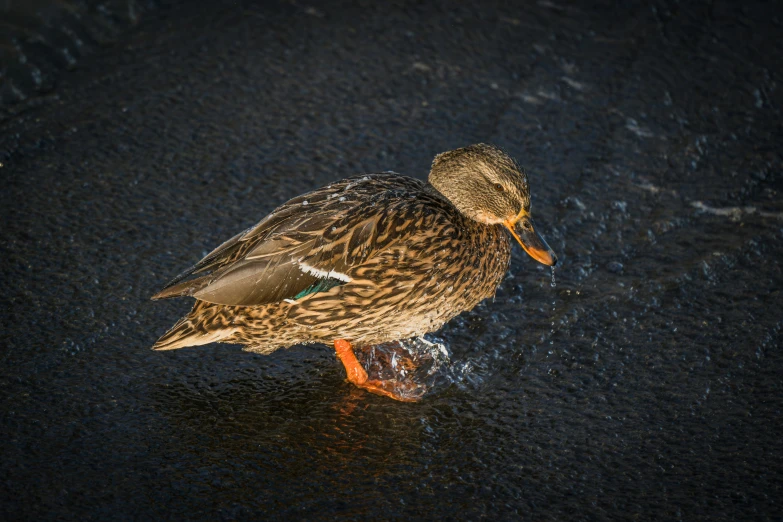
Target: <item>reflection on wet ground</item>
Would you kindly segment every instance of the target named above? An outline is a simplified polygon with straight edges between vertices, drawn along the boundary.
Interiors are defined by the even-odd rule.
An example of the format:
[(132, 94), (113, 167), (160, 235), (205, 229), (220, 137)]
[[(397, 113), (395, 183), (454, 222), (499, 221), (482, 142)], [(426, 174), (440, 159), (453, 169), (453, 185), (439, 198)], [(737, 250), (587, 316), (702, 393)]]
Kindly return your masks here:
[[(2, 284), (2, 512), (5, 518), (367, 518), (663, 518), (667, 519), (774, 518), (781, 516), (781, 307), (783, 212), (781, 166), (780, 15), (771, 4), (721, 2), (688, 5), (659, 1), (608, 7), (546, 1), (518, 6), (386, 4), (202, 3), (150, 8), (137, 26), (78, 61), (46, 94), (11, 100), (0, 126), (3, 279)], [(391, 169), (424, 178), (434, 153), (481, 141), (502, 145), (527, 168), (536, 225), (560, 259), (555, 277), (518, 250), (497, 295), (434, 334), (450, 355), (434, 374), (422, 401), (407, 405), (361, 392), (344, 381), (343, 370), (327, 346), (303, 346), (264, 357), (219, 344), (162, 354), (149, 351), (153, 341), (190, 305), (184, 302), (150, 303), (147, 298), (177, 271), (292, 196), (351, 174)]]

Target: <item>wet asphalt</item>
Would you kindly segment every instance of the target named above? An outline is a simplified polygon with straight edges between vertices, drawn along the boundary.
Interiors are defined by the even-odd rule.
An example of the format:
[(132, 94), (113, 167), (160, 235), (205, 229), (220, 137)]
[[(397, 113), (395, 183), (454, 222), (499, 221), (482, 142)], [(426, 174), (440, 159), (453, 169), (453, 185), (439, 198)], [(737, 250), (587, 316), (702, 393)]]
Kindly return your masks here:
[[(780, 10), (774, 2), (656, 2), (579, 2), (467, 3), (135, 2), (81, 3), (35, 15), (11, 1), (0, 13), (0, 159), (1, 199), (0, 512), (4, 519), (383, 519), (604, 520), (778, 520), (783, 514), (783, 359), (780, 352), (783, 323), (783, 178)], [(420, 404), (402, 404), (353, 389), (327, 346), (300, 346), (265, 357), (220, 344), (157, 354), (149, 347), (191, 304), (185, 300), (152, 303), (149, 298), (170, 278), (292, 196), (351, 174), (391, 170), (424, 179), (434, 154), (476, 142), (499, 144), (524, 165), (530, 177), (535, 224), (561, 259), (554, 278), (518, 249), (497, 295), (435, 334), (450, 349), (450, 367)]]

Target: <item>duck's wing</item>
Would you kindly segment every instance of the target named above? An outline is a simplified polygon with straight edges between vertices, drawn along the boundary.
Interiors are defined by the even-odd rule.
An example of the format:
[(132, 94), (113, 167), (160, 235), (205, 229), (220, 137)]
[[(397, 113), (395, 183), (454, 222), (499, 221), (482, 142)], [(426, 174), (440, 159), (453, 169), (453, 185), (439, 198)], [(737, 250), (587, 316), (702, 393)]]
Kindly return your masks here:
[(394, 174), (375, 174), (347, 179), (290, 200), (254, 226), (224, 243), (191, 268), (179, 275), (152, 299), (189, 295), (208, 302), (229, 305), (257, 305), (297, 299), (314, 292), (322, 291), (350, 281), (352, 268), (360, 265), (380, 248), (388, 247), (389, 242), (403, 239), (406, 229), (415, 228), (414, 218), (419, 213), (405, 210), (417, 206), (415, 199), (426, 196), (423, 182)]

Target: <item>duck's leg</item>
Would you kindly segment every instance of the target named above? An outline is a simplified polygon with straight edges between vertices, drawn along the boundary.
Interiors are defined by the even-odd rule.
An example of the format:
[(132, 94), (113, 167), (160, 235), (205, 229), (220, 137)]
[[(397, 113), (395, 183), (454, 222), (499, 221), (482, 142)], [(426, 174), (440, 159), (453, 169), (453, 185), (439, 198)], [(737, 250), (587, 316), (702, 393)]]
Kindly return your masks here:
[(358, 387), (375, 394), (385, 396), (399, 401), (408, 402), (416, 402), (418, 398), (407, 397), (400, 394), (395, 388), (396, 382), (392, 381), (373, 380), (369, 380), (366, 372), (357, 359), (349, 342), (342, 339), (334, 340), (334, 346), (338, 357), (344, 366), (346, 370), (348, 381)]

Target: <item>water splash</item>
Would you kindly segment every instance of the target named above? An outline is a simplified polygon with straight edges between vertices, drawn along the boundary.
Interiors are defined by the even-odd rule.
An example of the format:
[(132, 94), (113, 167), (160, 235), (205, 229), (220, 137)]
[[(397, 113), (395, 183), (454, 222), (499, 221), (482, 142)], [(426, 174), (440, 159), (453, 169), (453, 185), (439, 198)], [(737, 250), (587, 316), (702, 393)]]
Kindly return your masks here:
[(357, 358), (367, 372), (369, 379), (390, 382), (397, 393), (407, 398), (420, 399), (435, 385), (443, 369), (447, 368), (450, 362), (450, 355), (444, 343), (438, 340), (433, 342), (423, 337), (402, 340), (356, 348)]

